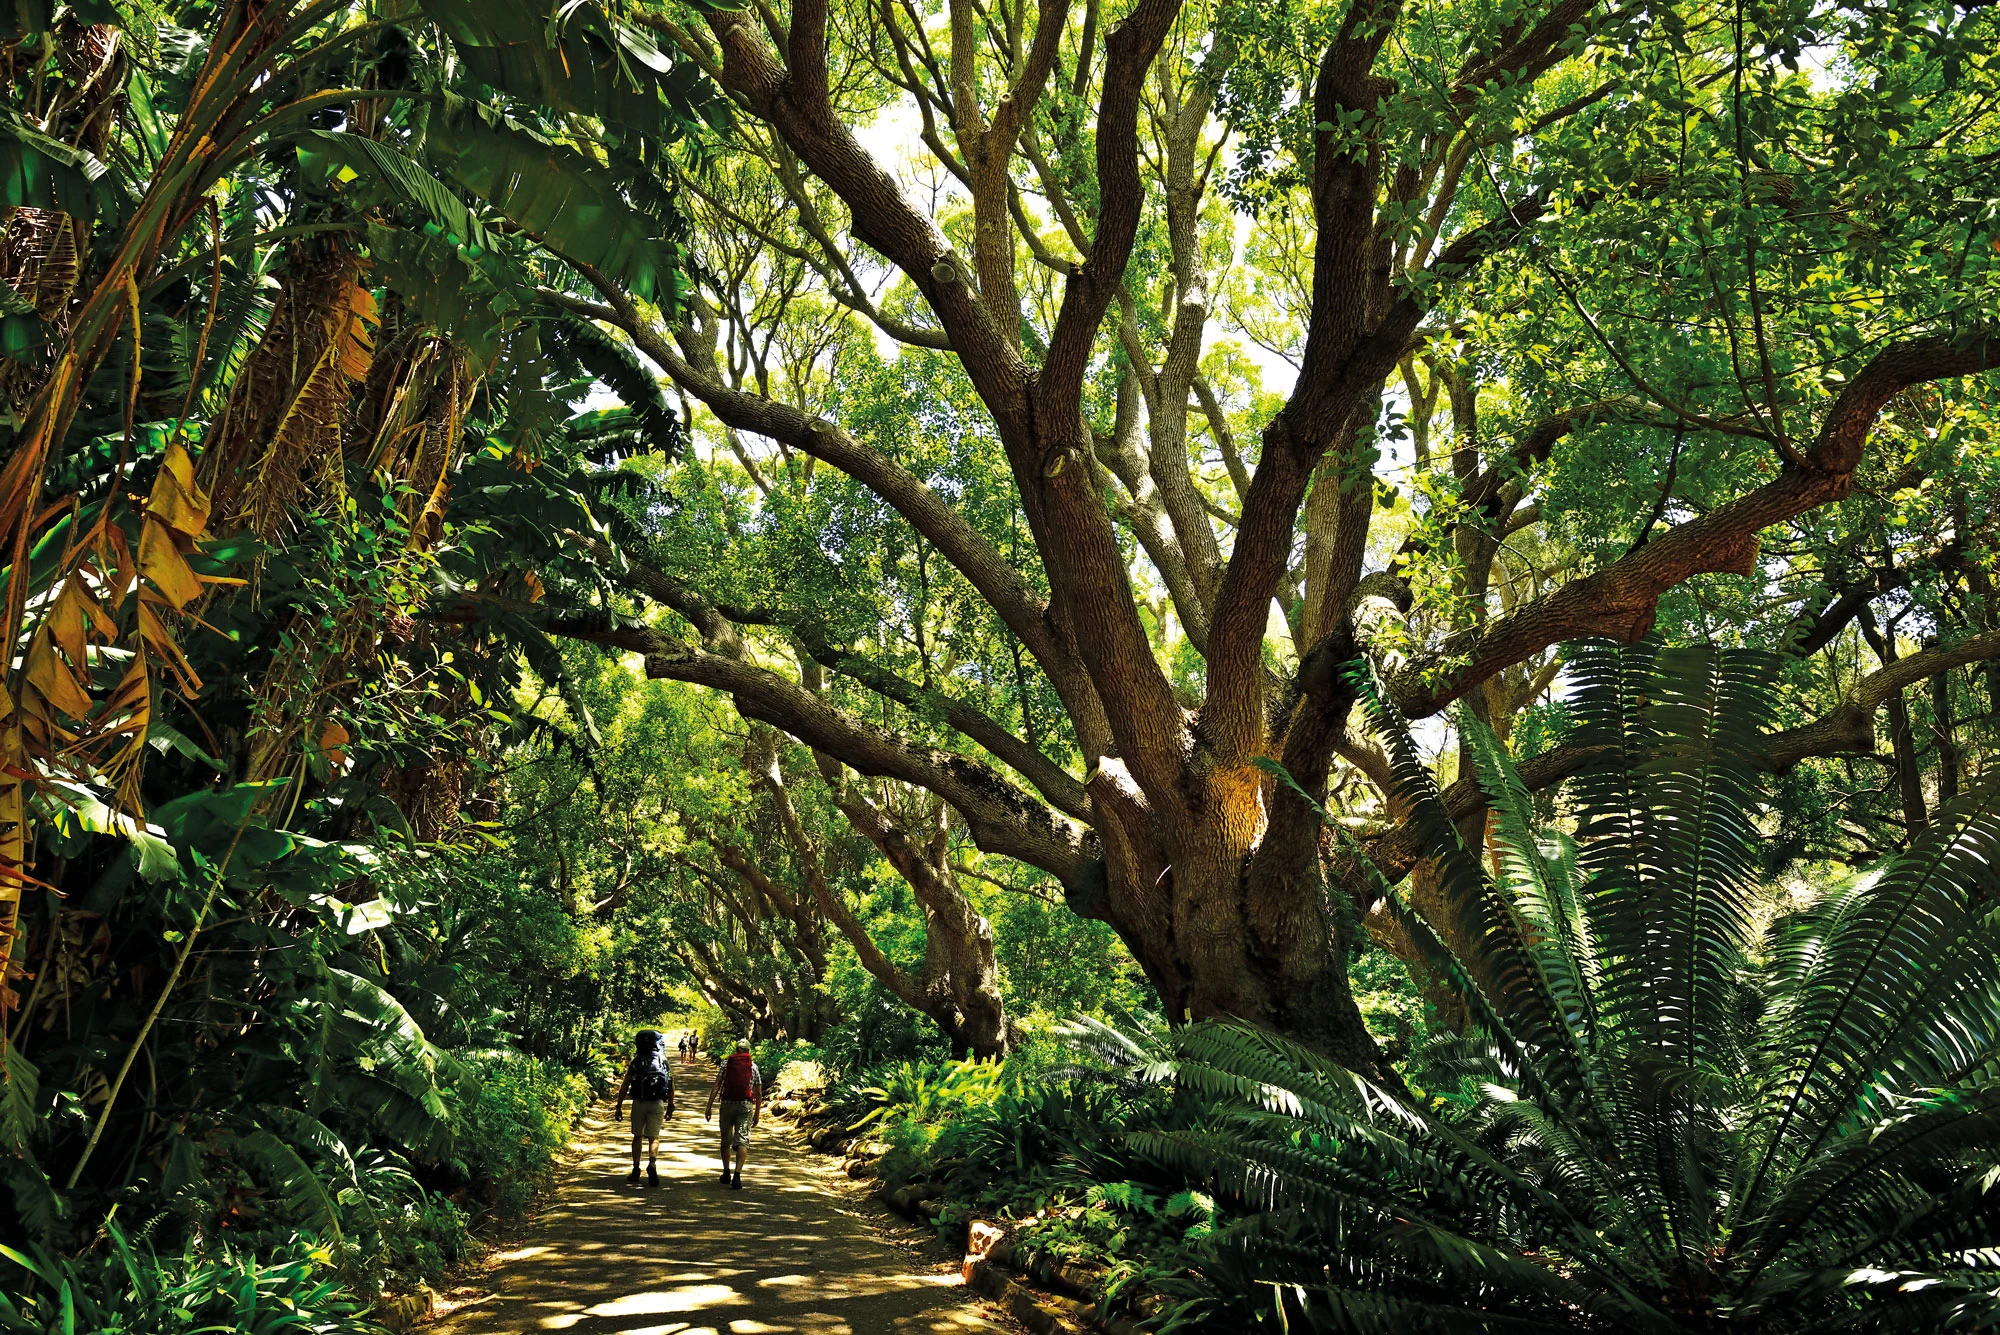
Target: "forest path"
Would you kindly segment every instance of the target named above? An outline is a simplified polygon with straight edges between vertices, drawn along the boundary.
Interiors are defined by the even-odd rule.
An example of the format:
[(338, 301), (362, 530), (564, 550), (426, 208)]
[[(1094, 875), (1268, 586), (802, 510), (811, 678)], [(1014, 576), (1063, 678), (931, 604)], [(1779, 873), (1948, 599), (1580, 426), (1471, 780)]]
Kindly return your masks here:
[(882, 1238), (853, 1200), (853, 1187), (779, 1119), (766, 1118), (755, 1134), (741, 1192), (721, 1186), (715, 1124), (701, 1117), (713, 1066), (676, 1063), (679, 1110), (668, 1122), (660, 1144), (660, 1187), (628, 1186), (630, 1129), (602, 1103), (589, 1110), (553, 1196), (519, 1245), (504, 1253), (485, 1280), (495, 1294), (444, 1316), (427, 1330), (440, 1335), (846, 1335), (996, 1335), (1006, 1329), (963, 1287), (958, 1273)]

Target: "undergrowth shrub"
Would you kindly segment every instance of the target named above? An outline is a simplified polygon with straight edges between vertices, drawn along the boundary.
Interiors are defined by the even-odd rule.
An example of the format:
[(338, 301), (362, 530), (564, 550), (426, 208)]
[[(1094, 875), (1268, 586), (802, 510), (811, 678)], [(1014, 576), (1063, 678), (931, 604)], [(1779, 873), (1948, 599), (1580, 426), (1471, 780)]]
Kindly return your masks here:
[[(342, 1282), (364, 1297), (372, 1298), (386, 1292), (407, 1292), (420, 1282), (435, 1284), (442, 1280), (448, 1268), (471, 1253), (474, 1247), (467, 1214), (443, 1193), (425, 1189), (399, 1156), (377, 1149), (353, 1156), (351, 1172), (331, 1186), (337, 1227), (322, 1232)], [(257, 1235), (232, 1235), (235, 1246), (266, 1254), (269, 1246), (289, 1241), (289, 1234), (274, 1234), (268, 1227)]]
[(495, 1050), (468, 1058), (478, 1078), (475, 1094), (458, 1109), (458, 1164), (475, 1191), (484, 1196), (487, 1209), (504, 1219), (519, 1218), (535, 1194), (550, 1183), (556, 1158), (568, 1140), (570, 1128), (592, 1098), (590, 1081), (583, 1075), (552, 1062), (509, 1051)]
[(420, 1282), (435, 1285), (443, 1280), (449, 1268), (470, 1256), (475, 1249), (468, 1214), (446, 1196), (419, 1190), (376, 1212), (365, 1233), (349, 1233), (340, 1251), (342, 1277), (360, 1294), (408, 1292)]
[(160, 1258), (143, 1241), (133, 1246), (115, 1224), (108, 1223), (88, 1251), (75, 1257), (29, 1245), (25, 1250), (0, 1245), (0, 1331), (30, 1335), (270, 1335), (311, 1331), (315, 1335), (380, 1335), (381, 1328), (369, 1317), (370, 1305), (338, 1280), (334, 1251), (302, 1235), (275, 1249), (267, 1261), (227, 1247)]
[(884, 1147), (877, 1168), (891, 1187), (923, 1179), (943, 1182), (949, 1201), (939, 1219), (940, 1230), (954, 1232), (975, 1214), (1016, 1221), (1018, 1253), (1028, 1259), (1084, 1265), (1103, 1275), (1107, 1298), (1158, 1266), (1176, 1273), (1192, 1263), (1189, 1250), (1213, 1225), (1213, 1202), (1124, 1150), (1125, 1133), (1134, 1123), (1151, 1128), (1173, 1113), (1170, 1097), (1159, 1090), (1121, 1081), (1078, 1067), (1076, 1049), (1049, 1038), (1001, 1061), (904, 1061), (862, 1072), (829, 1090), (825, 1106)]
[(770, 1040), (753, 1045), (753, 1057), (764, 1081), (767, 1099), (783, 1092), (792, 1097), (823, 1091), (827, 1084), (825, 1055), (818, 1045), (804, 1040)]

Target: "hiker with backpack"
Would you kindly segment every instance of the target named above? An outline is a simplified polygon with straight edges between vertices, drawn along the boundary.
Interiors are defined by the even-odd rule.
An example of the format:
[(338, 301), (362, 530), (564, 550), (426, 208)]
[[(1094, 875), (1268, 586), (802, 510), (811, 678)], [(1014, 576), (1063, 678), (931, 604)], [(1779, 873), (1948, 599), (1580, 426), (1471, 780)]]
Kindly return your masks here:
[(637, 1034), (637, 1051), (618, 1090), (614, 1106), (614, 1119), (618, 1117), (628, 1093), (631, 1097), (632, 1167), (627, 1182), (635, 1185), (639, 1182), (641, 1142), (645, 1144), (649, 1185), (657, 1187), (659, 1181), (656, 1164), (657, 1142), (663, 1130), (665, 1119), (673, 1114), (675, 1106), (674, 1082), (665, 1060), (664, 1033), (648, 1029)]
[[(722, 1063), (708, 1100), (704, 1118), (713, 1117), (719, 1097), (722, 1113), (720, 1136), (723, 1185), (740, 1191), (749, 1136), (761, 1119), (762, 1079), (751, 1055), (751, 1044), (746, 1038), (736, 1041), (734, 1052)], [(732, 1149), (734, 1156), (734, 1176), (731, 1172)]]

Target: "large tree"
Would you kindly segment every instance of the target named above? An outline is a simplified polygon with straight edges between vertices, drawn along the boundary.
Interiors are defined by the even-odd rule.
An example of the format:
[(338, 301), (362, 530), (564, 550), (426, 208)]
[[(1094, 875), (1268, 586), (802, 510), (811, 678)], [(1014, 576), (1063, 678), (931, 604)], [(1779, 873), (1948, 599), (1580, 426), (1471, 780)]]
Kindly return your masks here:
[[(625, 591), (672, 608), (696, 633), (577, 620), (568, 629), (644, 653), (649, 673), (706, 685), (849, 768), (929, 790), (954, 808), (980, 847), (1038, 867), (1126, 940), (1172, 1014), (1245, 1016), (1370, 1070), (1380, 1061), (1350, 995), (1342, 961), (1367, 878), (1333, 889), (1318, 804), (1347, 763), (1380, 785), (1387, 766), (1350, 725), (1353, 659), (1370, 656), (1403, 713), (1420, 720), (1464, 699), (1481, 716), (1509, 715), (1547, 688), (1563, 640), (1644, 637), (1669, 591), (1714, 573), (1767, 582), (1761, 535), (1848, 496), (1883, 411), (1921, 384), (1948, 396), (2000, 361), (2000, 339), (1979, 323), (1995, 281), (1981, 181), (1995, 144), (1992, 10), (1671, 5), (1406, 6), (1363, 0), (1270, 9), (1208, 3), (851, 5), (801, 1), (653, 25), (730, 92), (742, 114), (730, 151), (687, 176), (708, 289), (669, 319), (584, 265), (591, 290), (544, 293), (625, 334), (707, 418), (769, 504), (769, 470), (808, 479), (825, 464), (893, 512), (970, 600), (1059, 705), (1060, 727), (1037, 730), (1027, 687), (1004, 710), (980, 707), (966, 681), (900, 672), (887, 636), (852, 633), (818, 595), (741, 605), (714, 555), (621, 568)], [(1902, 655), (1832, 717), (1777, 739), (1769, 765), (1870, 745), (1868, 716), (1901, 687), (1993, 651), (1988, 636)], [(1575, 451), (1656, 463), (1637, 524), (1590, 496), (1562, 511), (1536, 488)], [(880, 362), (873, 340), (942, 387), (887, 429), (855, 384)], [(1281, 400), (1220, 341), (1224, 328), (1297, 368)], [(1386, 453), (1408, 441), (1414, 507), (1387, 492)], [(901, 133), (912, 161), (883, 160), (859, 130), (872, 119)], [(967, 502), (990, 458), (1010, 485), (999, 507)], [(1375, 852), (1399, 869), (1423, 851), (1390, 827)], [(1576, 764), (1561, 751), (1526, 766), (1531, 782), (1552, 783)], [(958, 436), (955, 461), (908, 443), (932, 428)], [(848, 704), (812, 688), (810, 662), (833, 669)], [(1579, 540), (1615, 523), (1623, 544)]]

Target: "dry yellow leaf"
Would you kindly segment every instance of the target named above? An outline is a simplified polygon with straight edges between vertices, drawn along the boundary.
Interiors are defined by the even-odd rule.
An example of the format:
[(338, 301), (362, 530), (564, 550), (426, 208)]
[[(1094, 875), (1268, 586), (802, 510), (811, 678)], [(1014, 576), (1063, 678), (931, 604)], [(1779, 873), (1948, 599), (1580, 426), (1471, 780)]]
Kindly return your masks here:
[(87, 668), (88, 632), (93, 628), (107, 641), (117, 638), (117, 629), (87, 588), (82, 569), (71, 571), (45, 620), (50, 632), (73, 666), (80, 671)]
[(371, 291), (357, 283), (349, 285), (344, 308), (337, 323), (336, 342), (340, 350), (340, 370), (351, 379), (360, 380), (367, 376), (373, 359), (374, 345), (371, 327), (379, 324), (379, 313)]
[(138, 605), (138, 629), (141, 639), (162, 661), (164, 665), (174, 676), (183, 693), (191, 695), (201, 689), (201, 681), (180, 649), (173, 635), (159, 615), (157, 609), (167, 604), (149, 593), (142, 593)]
[(138, 560), (139, 573), (164, 599), (178, 611), (201, 594), (202, 583), (177, 548), (170, 529), (163, 523), (148, 517), (143, 523)]
[(112, 733), (138, 730), (142, 735), (150, 720), (150, 676), (145, 655), (137, 655), (107, 701), (100, 725), (103, 730)]
[(209, 500), (196, 483), (193, 464), (184, 448), (177, 443), (170, 447), (148, 500), (147, 513), (157, 518), (173, 530), (191, 539), (200, 535), (206, 527), (210, 506)]
[(53, 638), (45, 626), (35, 637), (28, 651), (25, 668), (25, 678), (54, 709), (75, 719), (83, 719), (91, 710), (91, 699), (78, 683), (68, 664), (59, 655)]

